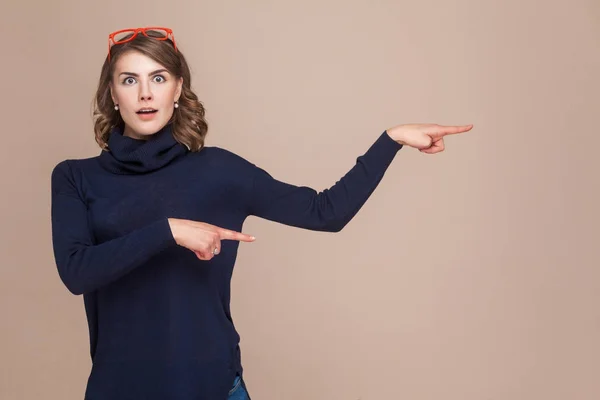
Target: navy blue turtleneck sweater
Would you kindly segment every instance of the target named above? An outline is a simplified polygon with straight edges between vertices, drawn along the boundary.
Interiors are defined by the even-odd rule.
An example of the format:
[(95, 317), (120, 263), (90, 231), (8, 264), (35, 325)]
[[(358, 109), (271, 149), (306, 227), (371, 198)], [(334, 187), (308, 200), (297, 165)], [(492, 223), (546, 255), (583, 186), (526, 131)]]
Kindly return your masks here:
[(51, 209), (53, 249), (59, 276), (70, 292), (83, 295), (89, 330), (92, 365), (84, 398), (91, 400), (225, 400), (236, 374), (242, 373), (239, 337), (230, 314), (230, 284), (239, 242), (224, 240), (221, 253), (209, 261), (199, 260), (193, 252), (176, 244), (168, 222), (169, 217), (200, 221), (241, 232), (247, 216), (255, 216), (291, 226), (317, 231), (338, 232), (352, 219), (373, 192), (401, 146), (384, 131), (348, 172), (330, 188), (319, 192), (309, 187), (281, 182), (256, 165), (223, 148), (207, 146), (193, 153), (173, 138), (170, 124), (145, 141), (126, 137), (118, 127), (111, 132), (108, 143), (109, 149), (92, 158), (64, 160), (55, 166), (51, 175)]

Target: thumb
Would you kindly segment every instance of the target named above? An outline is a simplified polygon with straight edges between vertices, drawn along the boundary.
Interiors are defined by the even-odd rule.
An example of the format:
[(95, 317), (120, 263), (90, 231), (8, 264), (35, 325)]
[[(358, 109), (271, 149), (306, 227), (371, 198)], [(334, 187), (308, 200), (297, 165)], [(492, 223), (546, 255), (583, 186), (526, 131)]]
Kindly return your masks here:
[(420, 133), (411, 139), (413, 140), (408, 141), (407, 144), (412, 147), (419, 149), (425, 149), (431, 147), (432, 144), (434, 139), (431, 135), (424, 133), (418, 132)]

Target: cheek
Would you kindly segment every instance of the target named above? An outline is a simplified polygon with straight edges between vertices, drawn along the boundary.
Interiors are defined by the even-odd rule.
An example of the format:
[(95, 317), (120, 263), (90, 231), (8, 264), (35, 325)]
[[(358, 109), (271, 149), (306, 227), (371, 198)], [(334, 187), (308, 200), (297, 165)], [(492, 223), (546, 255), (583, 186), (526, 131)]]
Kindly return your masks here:
[(137, 100), (137, 96), (135, 92), (131, 90), (118, 90), (114, 92), (115, 99), (119, 102), (120, 107), (125, 109), (134, 108)]
[(163, 98), (161, 102), (166, 105), (171, 105), (171, 107), (174, 103), (175, 95), (175, 88), (173, 87), (169, 87), (168, 89), (164, 90), (161, 94)]

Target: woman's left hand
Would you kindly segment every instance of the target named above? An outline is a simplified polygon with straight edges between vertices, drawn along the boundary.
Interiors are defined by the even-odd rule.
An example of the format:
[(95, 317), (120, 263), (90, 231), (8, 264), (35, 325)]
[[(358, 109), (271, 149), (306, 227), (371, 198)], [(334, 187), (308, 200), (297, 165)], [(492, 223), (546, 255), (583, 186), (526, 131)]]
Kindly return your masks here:
[(387, 134), (394, 140), (399, 143), (405, 145), (415, 148), (424, 153), (431, 154), (437, 153), (444, 150), (444, 136), (452, 134), (456, 134), (468, 131), (472, 129), (473, 125), (451, 126), (446, 126), (435, 124), (405, 124), (398, 125), (386, 130)]

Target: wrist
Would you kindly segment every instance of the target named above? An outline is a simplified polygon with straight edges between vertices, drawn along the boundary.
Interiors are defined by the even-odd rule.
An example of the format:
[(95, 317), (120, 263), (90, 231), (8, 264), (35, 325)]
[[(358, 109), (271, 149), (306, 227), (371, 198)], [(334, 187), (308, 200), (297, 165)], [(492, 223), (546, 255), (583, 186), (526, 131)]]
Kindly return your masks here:
[(399, 143), (400, 144), (405, 145), (406, 143), (403, 139), (401, 133), (396, 127), (392, 127), (394, 128), (387, 129), (386, 132), (391, 139)]
[(179, 230), (177, 229), (179, 221), (175, 218), (168, 218), (169, 228), (170, 226), (171, 232), (171, 233), (175, 241), (178, 245), (180, 244), (179, 240), (180, 238), (179, 234)]

